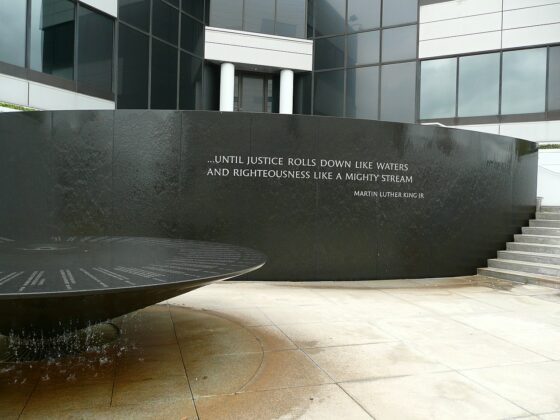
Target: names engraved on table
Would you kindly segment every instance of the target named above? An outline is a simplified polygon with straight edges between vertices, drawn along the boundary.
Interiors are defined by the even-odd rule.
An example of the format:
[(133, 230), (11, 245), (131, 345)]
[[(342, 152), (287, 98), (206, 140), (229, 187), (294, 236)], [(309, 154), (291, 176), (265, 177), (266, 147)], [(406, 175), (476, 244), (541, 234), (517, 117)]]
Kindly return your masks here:
[[(416, 180), (412, 165), (407, 162), (395, 162), (381, 161), (300, 157), (244, 155), (214, 155), (208, 162), (208, 166), (205, 170), (206, 177), (231, 178), (258, 178), (274, 180), (314, 181), (352, 183), (352, 197), (421, 200), (426, 198), (423, 192), (411, 190)], [(406, 191), (392, 191), (390, 188), (406, 186)], [(363, 183), (365, 188), (355, 188), (357, 183)]]

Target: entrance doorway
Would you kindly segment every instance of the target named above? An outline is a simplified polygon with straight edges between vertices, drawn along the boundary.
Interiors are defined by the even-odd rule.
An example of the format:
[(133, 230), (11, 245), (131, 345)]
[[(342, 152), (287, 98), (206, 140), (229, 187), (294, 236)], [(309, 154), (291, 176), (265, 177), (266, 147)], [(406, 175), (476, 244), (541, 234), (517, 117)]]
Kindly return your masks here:
[(254, 73), (238, 73), (235, 77), (234, 110), (244, 112), (265, 112), (267, 113), (278, 112), (278, 104), (279, 80), (275, 75)]

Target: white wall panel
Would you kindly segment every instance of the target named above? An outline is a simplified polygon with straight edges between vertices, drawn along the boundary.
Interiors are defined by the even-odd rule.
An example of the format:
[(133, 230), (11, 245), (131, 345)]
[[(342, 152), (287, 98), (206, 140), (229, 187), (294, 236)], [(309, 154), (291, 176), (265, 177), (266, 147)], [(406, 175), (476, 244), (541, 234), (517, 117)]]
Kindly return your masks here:
[(559, 3), (559, 0), (503, 0), (503, 10), (508, 10), (515, 9), (532, 7), (545, 5), (550, 4)]
[(508, 29), (525, 27), (537, 25), (556, 23), (560, 22), (560, 3), (555, 4), (516, 10), (504, 11), (503, 16), (503, 28)]
[(479, 34), (475, 34), (453, 37), (422, 41), (419, 44), (419, 57), (424, 58), (467, 53), (491, 50), (500, 49), (501, 45), (501, 31), (497, 31)]
[(91, 109), (95, 110), (100, 109), (115, 109), (114, 102), (93, 97), (33, 82), (29, 82), (29, 101), (28, 106), (44, 110), (68, 110)]
[(260, 66), (273, 67), (284, 69), (304, 70), (311, 71), (312, 65), (313, 41), (300, 39), (253, 33), (218, 28), (206, 27), (205, 50), (205, 59), (223, 62), (241, 63)]
[(420, 23), (470, 16), (496, 12), (501, 12), (502, 8), (502, 0), (452, 0), (428, 5), (420, 7)]
[(466, 130), (471, 131), (475, 131), (487, 133), (492, 134), (499, 134), (499, 130), (500, 130), (499, 124), (485, 124), (481, 125), (465, 125), (452, 127), (454, 128)]
[(503, 48), (511, 48), (547, 44), (560, 42), (560, 23), (556, 23), (556, 24), (537, 26), (515, 29), (504, 30), (502, 36), (503, 39), (502, 44)]
[(494, 13), (440, 21), (425, 23), (420, 25), (419, 33), (420, 41), (424, 40), (440, 38), (486, 32), (501, 31), (501, 22), (502, 16), (500, 12)]
[(28, 83), (24, 80), (0, 74), (0, 101), (21, 105), (27, 105), (28, 101)]
[(80, 2), (88, 5), (112, 16), (117, 17), (118, 7), (118, 0), (80, 0)]

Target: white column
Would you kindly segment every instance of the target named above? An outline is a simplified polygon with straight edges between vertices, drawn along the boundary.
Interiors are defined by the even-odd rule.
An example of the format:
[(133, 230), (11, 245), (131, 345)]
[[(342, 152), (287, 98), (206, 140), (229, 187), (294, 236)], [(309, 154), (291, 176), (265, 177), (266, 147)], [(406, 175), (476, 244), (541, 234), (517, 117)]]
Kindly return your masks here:
[(220, 89), (220, 111), (234, 111), (234, 94), (235, 72), (235, 66), (231, 63), (222, 63), (221, 66)]
[(294, 74), (292, 70), (284, 69), (280, 71), (280, 99), (279, 114), (293, 114), (293, 96)]

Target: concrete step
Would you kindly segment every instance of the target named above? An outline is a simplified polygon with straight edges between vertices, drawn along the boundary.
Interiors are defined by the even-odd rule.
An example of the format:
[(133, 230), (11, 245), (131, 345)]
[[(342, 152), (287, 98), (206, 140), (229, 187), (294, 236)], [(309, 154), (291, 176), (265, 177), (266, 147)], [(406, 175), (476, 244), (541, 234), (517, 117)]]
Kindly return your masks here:
[(541, 253), (530, 252), (520, 251), (498, 251), (498, 259), (508, 260), (523, 261), (537, 263), (556, 265), (560, 265), (560, 255)]
[(549, 287), (560, 288), (560, 278), (542, 275), (521, 272), (494, 268), (478, 268), (478, 274), (484, 276), (517, 282), (534, 284)]
[(515, 242), (524, 243), (541, 244), (556, 245), (560, 245), (560, 237), (554, 236), (534, 235), (522, 234), (515, 234), (514, 237)]
[(560, 228), (560, 220), (530, 220), (529, 222), (529, 226), (532, 227), (545, 227)]
[(522, 234), (537, 235), (552, 236), (556, 236), (560, 237), (560, 228), (544, 227), (522, 227)]
[(536, 213), (536, 219), (539, 220), (560, 220), (560, 212), (540, 212)]
[(560, 206), (541, 206), (541, 211), (546, 212), (560, 212)]
[(541, 274), (547, 276), (560, 277), (560, 265), (537, 263), (522, 261), (495, 259), (490, 259), (488, 262), (488, 268), (495, 268), (513, 271), (519, 271), (527, 273)]
[(560, 245), (554, 245), (540, 244), (517, 242), (510, 242), (506, 244), (507, 250), (514, 251), (519, 251), (539, 253), (548, 254), (560, 255)]

